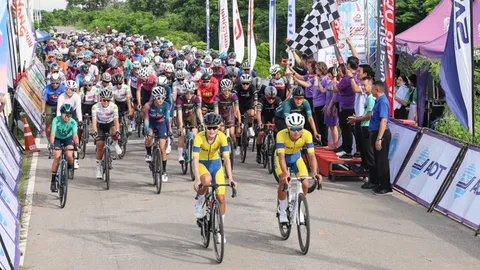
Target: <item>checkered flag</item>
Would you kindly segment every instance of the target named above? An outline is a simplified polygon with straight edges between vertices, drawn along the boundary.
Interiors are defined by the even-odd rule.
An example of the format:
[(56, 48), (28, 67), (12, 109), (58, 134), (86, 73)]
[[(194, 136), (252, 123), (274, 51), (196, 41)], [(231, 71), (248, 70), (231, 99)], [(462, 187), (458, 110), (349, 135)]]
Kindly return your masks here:
[(338, 6), (336, 2), (336, 0), (320, 0), (320, 2), (328, 15), (328, 21), (331, 23), (333, 23), (336, 19), (340, 17), (340, 15), (338, 11)]
[[(336, 42), (329, 20), (328, 15), (321, 2), (317, 2), (313, 5), (311, 13), (306, 17), (299, 33), (296, 33), (292, 39), (287, 41), (287, 45), (308, 55), (312, 55), (320, 49), (326, 48), (335, 44)], [(331, 1), (335, 2), (335, 0), (326, 0)]]

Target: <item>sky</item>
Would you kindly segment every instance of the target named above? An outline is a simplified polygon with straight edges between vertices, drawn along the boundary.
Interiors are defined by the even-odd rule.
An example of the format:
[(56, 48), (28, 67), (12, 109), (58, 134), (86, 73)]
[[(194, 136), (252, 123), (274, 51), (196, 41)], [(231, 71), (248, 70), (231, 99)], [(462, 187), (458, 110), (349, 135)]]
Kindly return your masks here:
[(34, 2), (34, 8), (37, 9), (49, 11), (51, 11), (54, 9), (65, 9), (66, 5), (66, 0), (33, 0)]

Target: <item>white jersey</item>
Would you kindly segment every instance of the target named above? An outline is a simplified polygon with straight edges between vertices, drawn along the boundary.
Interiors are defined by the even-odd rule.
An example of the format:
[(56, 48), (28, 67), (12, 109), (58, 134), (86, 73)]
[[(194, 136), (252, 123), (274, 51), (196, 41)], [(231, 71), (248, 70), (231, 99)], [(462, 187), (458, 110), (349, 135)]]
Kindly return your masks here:
[(97, 87), (96, 86), (92, 86), (90, 90), (85, 92), (85, 87), (83, 87), (81, 88), (79, 93), (83, 104), (92, 105), (98, 102), (99, 100), (98, 101), (99, 92)]
[(185, 93), (185, 89), (184, 84), (185, 83), (181, 84), (177, 81), (175, 81), (172, 86), (172, 92), (177, 94), (177, 98)]
[(61, 116), (61, 112), (60, 110), (63, 104), (68, 104), (72, 105), (72, 106), (75, 111), (77, 120), (80, 122), (82, 121), (81, 99), (80, 95), (76, 93), (74, 93), (70, 98), (66, 93), (62, 93), (59, 97), (57, 101), (57, 116)]
[(87, 73), (94, 75), (94, 76), (98, 76), (99, 74), (99, 70), (97, 66), (92, 64), (89, 67), (89, 72)]
[(99, 94), (103, 89), (104, 89), (108, 87), (113, 87), (112, 83), (110, 81), (109, 84), (105, 87), (103, 86), (103, 82), (101, 81), (99, 82), (94, 86), (98, 89)]
[(118, 102), (126, 102), (128, 97), (131, 97), (131, 93), (129, 85), (123, 84), (120, 90), (115, 85), (113, 93), (115, 101)]
[(118, 112), (118, 107), (112, 102), (110, 102), (108, 106), (104, 107), (101, 102), (97, 102), (92, 108), (92, 119), (96, 119), (98, 124), (110, 124), (116, 118), (117, 120), (119, 115)]

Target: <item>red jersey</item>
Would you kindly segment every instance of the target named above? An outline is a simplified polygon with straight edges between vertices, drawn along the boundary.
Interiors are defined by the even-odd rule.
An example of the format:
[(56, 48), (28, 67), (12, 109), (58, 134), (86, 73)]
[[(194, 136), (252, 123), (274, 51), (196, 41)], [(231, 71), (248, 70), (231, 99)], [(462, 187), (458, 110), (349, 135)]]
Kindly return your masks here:
[(198, 87), (198, 96), (200, 96), (201, 97), (203, 102), (208, 104), (212, 104), (214, 100), (214, 98), (218, 93), (218, 86), (212, 83), (211, 82), (209, 88), (207, 88), (201, 83)]

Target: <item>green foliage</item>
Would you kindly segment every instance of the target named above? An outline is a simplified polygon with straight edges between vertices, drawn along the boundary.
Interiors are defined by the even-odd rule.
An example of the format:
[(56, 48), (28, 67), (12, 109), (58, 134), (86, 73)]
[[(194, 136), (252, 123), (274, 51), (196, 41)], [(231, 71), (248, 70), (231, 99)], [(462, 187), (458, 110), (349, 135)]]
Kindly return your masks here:
[(396, 19), (395, 32), (400, 33), (406, 30), (426, 17), (441, 0), (426, 0), (423, 4), (419, 4), (419, 0), (396, 0)]

